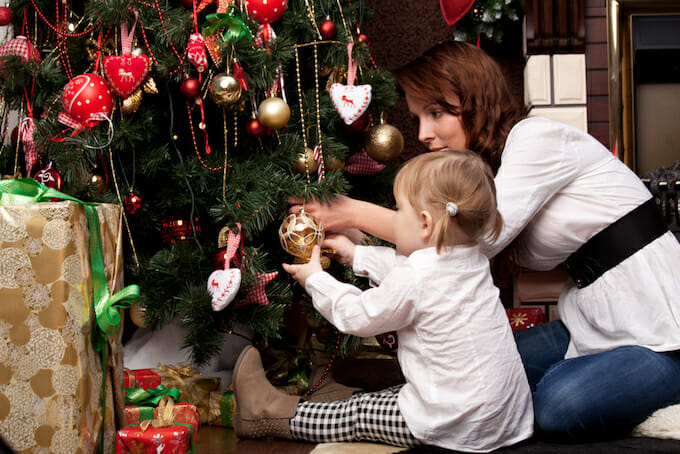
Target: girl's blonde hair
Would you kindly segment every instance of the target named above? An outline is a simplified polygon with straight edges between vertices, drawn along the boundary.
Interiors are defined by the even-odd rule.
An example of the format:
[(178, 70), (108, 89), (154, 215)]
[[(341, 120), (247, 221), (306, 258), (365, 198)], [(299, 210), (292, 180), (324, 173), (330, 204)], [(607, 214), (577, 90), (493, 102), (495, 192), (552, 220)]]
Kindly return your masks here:
[[(430, 209), (435, 219), (440, 215), (435, 225), (432, 237), (438, 253), (442, 247), (454, 246), (448, 231), (451, 222), (457, 222), (462, 231), (473, 241), (478, 241), (481, 236), (488, 234), (491, 241), (495, 241), (501, 232), (503, 221), (496, 204), (496, 192), (493, 173), (491, 169), (478, 154), (467, 151), (440, 151), (425, 153), (412, 158), (403, 165), (396, 176), (394, 183), (394, 192), (405, 197), (417, 212)], [(447, 202), (452, 202), (459, 208), (453, 217), (446, 211)]]

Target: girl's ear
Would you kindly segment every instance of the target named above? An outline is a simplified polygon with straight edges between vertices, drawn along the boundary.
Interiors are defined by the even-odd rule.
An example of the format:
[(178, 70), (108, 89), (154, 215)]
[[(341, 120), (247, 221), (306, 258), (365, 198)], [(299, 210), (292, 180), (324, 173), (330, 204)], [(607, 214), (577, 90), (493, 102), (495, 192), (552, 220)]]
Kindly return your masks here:
[(433, 233), (434, 229), (434, 220), (431, 214), (428, 210), (424, 210), (419, 213), (420, 219), (420, 236), (422, 241), (426, 244), (428, 244)]

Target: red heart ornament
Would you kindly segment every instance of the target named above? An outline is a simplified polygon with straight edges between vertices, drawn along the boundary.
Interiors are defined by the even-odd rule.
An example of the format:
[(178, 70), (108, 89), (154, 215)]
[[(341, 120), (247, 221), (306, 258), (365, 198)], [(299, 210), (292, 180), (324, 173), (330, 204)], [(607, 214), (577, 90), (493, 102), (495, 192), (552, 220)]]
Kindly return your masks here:
[(149, 57), (145, 55), (129, 55), (125, 56), (108, 56), (104, 58), (103, 65), (104, 74), (114, 91), (123, 98), (127, 98), (144, 82), (149, 70)]
[(335, 83), (330, 86), (329, 93), (334, 106), (346, 124), (349, 125), (358, 119), (367, 109), (371, 100), (371, 85), (346, 85)]

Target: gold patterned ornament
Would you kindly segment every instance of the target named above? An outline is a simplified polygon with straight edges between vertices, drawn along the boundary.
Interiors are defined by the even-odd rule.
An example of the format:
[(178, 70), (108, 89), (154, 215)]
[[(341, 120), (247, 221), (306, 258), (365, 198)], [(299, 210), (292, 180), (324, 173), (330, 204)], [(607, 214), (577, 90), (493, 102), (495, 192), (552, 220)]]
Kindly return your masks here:
[(153, 78), (151, 77), (147, 77), (143, 87), (144, 87), (144, 92), (148, 94), (156, 94), (158, 93), (158, 89), (156, 84)]
[(268, 98), (261, 102), (258, 108), (257, 118), (263, 126), (271, 129), (278, 130), (285, 126), (290, 118), (290, 108), (284, 100), (278, 97), (273, 96)]
[(318, 167), (318, 163), (314, 158), (314, 152), (310, 147), (305, 147), (304, 152), (299, 154), (298, 157), (294, 163), (294, 165), (297, 171), (302, 174), (306, 174), (308, 172), (312, 174), (317, 171)]
[(209, 93), (212, 100), (218, 105), (226, 107), (237, 103), (241, 96), (242, 92), (242, 86), (238, 79), (227, 73), (221, 73), (214, 76), (211, 81), (209, 88)]
[(134, 113), (138, 110), (141, 105), (142, 97), (142, 90), (140, 87), (122, 102), (121, 111), (125, 115)]
[(296, 257), (305, 258), (309, 258), (315, 245), (320, 245), (324, 241), (325, 235), (324, 229), (320, 222), (313, 216), (302, 209), (298, 214), (291, 214), (284, 219), (279, 229), (279, 237), (282, 247), (290, 254)]
[(138, 301), (133, 303), (129, 309), (129, 314), (132, 321), (137, 327), (144, 328), (151, 326), (150, 324), (145, 321), (146, 311), (145, 307), (142, 306)]
[(364, 147), (369, 156), (378, 161), (383, 162), (392, 160), (402, 153), (404, 146), (404, 139), (400, 131), (395, 127), (388, 124), (382, 123), (372, 128), (371, 128), (366, 136), (364, 143)]

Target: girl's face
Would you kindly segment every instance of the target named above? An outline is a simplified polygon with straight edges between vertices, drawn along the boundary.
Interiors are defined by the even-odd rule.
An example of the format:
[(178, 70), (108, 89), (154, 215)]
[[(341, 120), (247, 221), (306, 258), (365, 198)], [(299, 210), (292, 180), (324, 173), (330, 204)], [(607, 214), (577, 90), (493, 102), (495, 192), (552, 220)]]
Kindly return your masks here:
[[(467, 140), (460, 115), (455, 115), (445, 109), (439, 104), (416, 97), (406, 91), (406, 99), (411, 114), (417, 118), (419, 122), (419, 140), (431, 151), (454, 150), (458, 150), (462, 151), (467, 149)], [(454, 106), (460, 106), (460, 101), (457, 95), (451, 95), (445, 99), (450, 104)]]
[(413, 252), (427, 246), (426, 242), (422, 234), (422, 220), (420, 215), (405, 196), (401, 195), (398, 191), (395, 191), (395, 198), (397, 205), (395, 214), (393, 216), (393, 230), (397, 252), (408, 257)]

